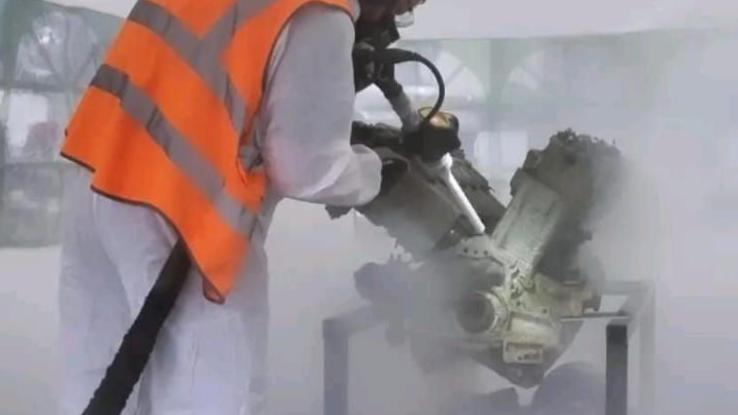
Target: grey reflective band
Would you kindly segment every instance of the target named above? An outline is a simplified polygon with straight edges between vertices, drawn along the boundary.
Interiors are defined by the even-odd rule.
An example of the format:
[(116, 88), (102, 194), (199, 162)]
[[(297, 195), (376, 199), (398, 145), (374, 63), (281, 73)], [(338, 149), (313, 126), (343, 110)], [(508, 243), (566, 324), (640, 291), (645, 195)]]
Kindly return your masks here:
[(164, 39), (174, 49), (178, 51), (183, 51), (185, 55), (190, 55), (191, 52), (198, 47), (199, 39), (192, 33), (173, 15), (159, 5), (147, 0), (141, 0), (136, 3), (127, 20), (138, 23), (149, 29)]
[(218, 173), (183, 136), (168, 122), (154, 102), (140, 89), (131, 83), (125, 73), (108, 65), (102, 65), (92, 81), (91, 85), (119, 98), (122, 109), (144, 128), (172, 162), (205, 194), (221, 217), (234, 229), (245, 236), (250, 234), (256, 222), (256, 217), (238, 201), (234, 199), (226, 192), (223, 181)]
[(202, 39), (195, 35), (175, 16), (159, 5), (149, 0), (142, 0), (137, 2), (129, 17), (130, 21), (140, 24), (159, 36), (166, 43), (194, 70), (213, 93), (223, 104), (227, 111), (233, 128), (240, 140), (244, 127), (247, 108), (246, 102), (239, 94), (221, 63), (221, 54), (229, 44), (239, 27), (269, 3), (272, 0), (239, 0), (221, 17), (210, 32)]
[(205, 36), (204, 42), (221, 50), (226, 47), (239, 28), (260, 11), (270, 4), (274, 0), (236, 0), (233, 4), (223, 16), (219, 18), (213, 27)]
[(229, 224), (232, 228), (237, 230), (240, 235), (249, 239), (257, 223), (257, 215), (253, 214), (240, 203), (236, 201), (223, 189), (212, 199), (214, 208)]

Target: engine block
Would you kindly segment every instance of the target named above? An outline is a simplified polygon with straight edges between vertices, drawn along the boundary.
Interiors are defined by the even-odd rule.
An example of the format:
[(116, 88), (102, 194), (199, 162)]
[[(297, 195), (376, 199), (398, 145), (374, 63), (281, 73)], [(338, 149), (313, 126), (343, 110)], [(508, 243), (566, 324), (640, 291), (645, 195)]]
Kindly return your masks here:
[(580, 327), (580, 323), (568, 322), (566, 317), (580, 317), (586, 310), (599, 308), (598, 287), (603, 277), (586, 255), (584, 245), (592, 236), (597, 218), (607, 205), (607, 199), (616, 189), (621, 155), (616, 149), (602, 141), (568, 130), (554, 135), (545, 149), (531, 151), (511, 181), (512, 199), (506, 208), (500, 203), (486, 181), (465, 158), (461, 151), (454, 154), (454, 174), (487, 227), (487, 234), (475, 236), (443, 184), (428, 174), (422, 163), (402, 153), (401, 148), (392, 145), (391, 130), (384, 127), (378, 137), (364, 135), (364, 141), (385, 157), (402, 157), (411, 168), (392, 190), (360, 210), (373, 223), (386, 229), (410, 256), (409, 260), (394, 259), (385, 264), (368, 264), (356, 273), (357, 288), (364, 297), (392, 312), (392, 318), (405, 329), (418, 362), (430, 371), (442, 355), (455, 354), (471, 357), (518, 385), (528, 387), (535, 386), (571, 343)]

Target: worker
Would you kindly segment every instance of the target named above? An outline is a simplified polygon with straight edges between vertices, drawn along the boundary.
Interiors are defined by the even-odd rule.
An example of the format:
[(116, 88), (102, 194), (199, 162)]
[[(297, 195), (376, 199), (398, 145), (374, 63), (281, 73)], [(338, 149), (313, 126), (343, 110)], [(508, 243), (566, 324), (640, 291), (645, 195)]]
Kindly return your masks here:
[(355, 91), (351, 58), (356, 20), (377, 21), (412, 10), (420, 0), (139, 0), (119, 33), (68, 126), (62, 154), (79, 165), (68, 186), (60, 284), (62, 373), (61, 414), (78, 415), (84, 410), (178, 240), (184, 243), (193, 266), (175, 306), (162, 328), (149, 362), (123, 413), (141, 415), (238, 415), (258, 413), (263, 407), (268, 304), (267, 264), (264, 243), (276, 204), (284, 198), (337, 206), (358, 206), (370, 202), (380, 191), (382, 162), (369, 148), (349, 145)]

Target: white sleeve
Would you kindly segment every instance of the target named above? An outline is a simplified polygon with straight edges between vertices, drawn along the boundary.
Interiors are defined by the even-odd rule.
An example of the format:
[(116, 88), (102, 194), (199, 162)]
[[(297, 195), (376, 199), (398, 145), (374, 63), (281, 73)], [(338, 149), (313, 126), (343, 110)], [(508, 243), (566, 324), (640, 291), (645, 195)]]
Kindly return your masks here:
[(378, 194), (381, 180), (381, 161), (373, 151), (363, 146), (350, 146), (350, 135), (355, 97), (351, 54), (354, 40), (354, 28), (350, 17), (344, 12), (321, 5), (310, 5), (299, 11), (287, 27), (272, 57), (269, 77), (261, 110), (263, 142), (261, 147), (270, 186), (281, 196), (310, 202), (340, 206), (354, 206), (366, 204)]

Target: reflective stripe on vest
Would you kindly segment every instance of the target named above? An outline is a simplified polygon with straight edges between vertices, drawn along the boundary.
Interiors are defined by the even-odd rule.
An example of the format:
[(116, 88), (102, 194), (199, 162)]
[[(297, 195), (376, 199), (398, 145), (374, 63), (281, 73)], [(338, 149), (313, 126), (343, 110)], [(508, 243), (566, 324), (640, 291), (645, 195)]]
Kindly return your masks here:
[(120, 100), (120, 105), (128, 114), (145, 128), (151, 137), (161, 148), (172, 162), (189, 177), (208, 198), (215, 208), (231, 227), (243, 235), (248, 235), (254, 227), (255, 216), (225, 192), (220, 177), (207, 162), (205, 162), (187, 140), (183, 137), (164, 119), (156, 105), (141, 91), (134, 85), (130, 84), (124, 73), (107, 65), (103, 65), (92, 81), (91, 85), (115, 96)]
[[(266, 182), (257, 147), (251, 141), (253, 118), (261, 103), (266, 71), (274, 44), (291, 16), (304, 5), (315, 2), (337, 7), (351, 14), (351, 0), (157, 0), (138, 0), (70, 123), (62, 153), (94, 171), (92, 186), (100, 192), (125, 201), (147, 205), (162, 213), (177, 230), (205, 278), (206, 294), (215, 301), (223, 301), (233, 286), (235, 278), (243, 271), (250, 238), (258, 222), (257, 217), (264, 194)], [(239, 158), (245, 160), (247, 170), (240, 165)], [(246, 154), (238, 154), (241, 146)]]

